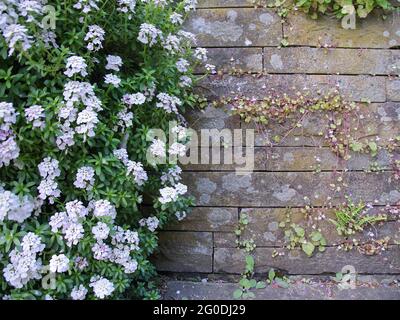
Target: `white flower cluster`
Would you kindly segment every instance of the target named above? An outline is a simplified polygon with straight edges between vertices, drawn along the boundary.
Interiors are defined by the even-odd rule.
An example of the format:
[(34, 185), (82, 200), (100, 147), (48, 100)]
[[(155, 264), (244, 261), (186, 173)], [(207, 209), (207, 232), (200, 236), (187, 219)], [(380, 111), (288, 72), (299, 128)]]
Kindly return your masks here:
[(167, 203), (174, 202), (178, 199), (179, 195), (183, 195), (186, 194), (187, 190), (187, 186), (182, 184), (183, 183), (178, 183), (171, 187), (165, 187), (161, 189), (160, 190), (161, 197), (158, 198), (160, 202), (160, 203), (165, 204)]
[(92, 232), (97, 241), (92, 247), (93, 257), (98, 260), (114, 262), (124, 267), (124, 272), (128, 274), (135, 272), (138, 265), (136, 260), (131, 257), (131, 252), (139, 250), (139, 237), (137, 232), (129, 230), (125, 230), (118, 226), (114, 226), (111, 238), (111, 245), (104, 242), (110, 236), (110, 228), (106, 225), (102, 223), (98, 223), (95, 227), (92, 228)]
[(109, 235), (110, 229), (106, 223), (102, 222), (98, 222), (93, 228), (92, 226), (92, 233), (94, 237), (97, 241), (107, 239)]
[(81, 284), (78, 286), (76, 286), (72, 289), (71, 294), (71, 298), (74, 300), (83, 300), (85, 299), (88, 292), (87, 288), (85, 288), (85, 286)]
[(128, 128), (130, 128), (133, 124), (133, 122), (132, 121), (134, 116), (132, 112), (128, 111), (127, 108), (124, 108), (124, 109), (118, 112), (117, 116), (118, 120), (119, 120), (117, 125), (121, 128), (123, 132)]
[(178, 113), (178, 111), (177, 107), (181, 105), (182, 105), (182, 103), (180, 99), (174, 96), (171, 96), (166, 93), (159, 93), (157, 96), (158, 102), (156, 103), (156, 107), (164, 109), (167, 113)]
[(88, 74), (86, 69), (87, 65), (84, 59), (84, 58), (77, 56), (72, 56), (67, 59), (66, 67), (66, 71), (63, 73), (69, 77), (71, 77), (76, 74), (80, 74), (83, 77), (87, 76)]
[(115, 289), (115, 288), (112, 282), (105, 278), (99, 276), (95, 276), (90, 279), (90, 283), (89, 286), (93, 288), (94, 295), (98, 298), (100, 299), (104, 299), (106, 297), (111, 295)]
[(122, 102), (128, 105), (128, 106), (137, 105), (142, 105), (146, 100), (146, 96), (143, 94), (139, 92), (140, 93), (130, 94), (125, 94), (122, 99)]
[(49, 199), (49, 203), (52, 204), (54, 203), (54, 198), (58, 198), (62, 192), (58, 188), (58, 184), (54, 179), (60, 175), (59, 164), (58, 160), (54, 159), (50, 157), (46, 157), (38, 166), (39, 172), (42, 180), (38, 187), (39, 195), (39, 199), (44, 200)]
[(180, 141), (185, 140), (188, 136), (188, 129), (186, 127), (179, 125), (176, 126), (171, 128), (171, 132), (177, 135), (178, 140)]
[(176, 63), (177, 70), (180, 72), (184, 73), (188, 71), (188, 68), (190, 64), (189, 63), (186, 59), (180, 58)]
[(110, 201), (106, 200), (99, 200), (95, 201), (91, 201), (88, 207), (93, 210), (93, 215), (98, 218), (104, 217), (108, 217), (114, 220), (116, 216), (116, 211), (115, 206), (110, 203)]
[(0, 102), (0, 169), (3, 165), (8, 166), (12, 160), (18, 158), (20, 150), (16, 142), (14, 133), (12, 129), (11, 130), (11, 125), (16, 123), (17, 116), (18, 114), (13, 107), (12, 103)]
[(50, 271), (54, 273), (60, 273), (67, 272), (69, 269), (69, 264), (70, 260), (69, 259), (66, 255), (62, 254), (58, 254), (60, 255), (53, 255), (51, 258), (49, 263)]
[(68, 246), (71, 247), (74, 245), (78, 244), (79, 240), (83, 238), (84, 234), (83, 226), (81, 222), (88, 214), (88, 210), (81, 201), (75, 200), (66, 203), (66, 212), (58, 212), (51, 216), (49, 224), (51, 227), (51, 231), (55, 233), (61, 231), (62, 235), (63, 234)]
[(207, 54), (207, 49), (203, 48), (196, 48), (194, 53), (193, 54), (194, 58), (205, 63), (208, 59)]
[(168, 184), (174, 185), (180, 181), (181, 180), (181, 176), (182, 170), (179, 166), (175, 165), (174, 167), (168, 169), (167, 172), (163, 173), (161, 177), (161, 181), (164, 185), (170, 183)]
[(28, 35), (28, 31), (26, 27), (19, 24), (11, 24), (7, 26), (6, 26), (2, 32), (4, 38), (9, 48), (9, 51), (8, 56), (11, 56), (14, 52), (18, 43), (23, 51), (27, 51), (32, 45), (32, 37)]
[(99, 8), (97, 4), (100, 1), (98, 0), (78, 0), (78, 1), (73, 7), (76, 9), (81, 10), (84, 14), (88, 13), (94, 9), (95, 11), (99, 10)]
[(181, 87), (190, 87), (192, 84), (192, 79), (190, 77), (186, 76), (181, 76), (179, 80), (180, 80), (179, 85)]
[(216, 69), (215, 65), (210, 64), (206, 64), (205, 67), (205, 69), (211, 73), (211, 74), (215, 74), (216, 73)]
[(30, 217), (35, 208), (34, 203), (28, 196), (20, 197), (9, 191), (3, 190), (0, 186), (0, 223), (4, 221), (7, 217), (8, 220), (15, 221), (21, 224), (25, 220)]
[(95, 179), (94, 178), (95, 172), (93, 168), (89, 166), (83, 166), (78, 169), (74, 183), (74, 186), (79, 189), (85, 189), (86, 191), (90, 191), (93, 187)]
[(45, 127), (45, 120), (46, 116), (43, 107), (39, 105), (32, 105), (32, 106), (25, 109), (24, 111), (27, 121), (32, 123), (33, 128), (37, 128), (42, 129)]
[(197, 0), (184, 0), (184, 9), (187, 13), (188, 12), (192, 10), (196, 10), (197, 2)]
[(152, 217), (144, 218), (143, 218), (139, 221), (139, 225), (143, 227), (146, 226), (152, 232), (154, 232), (157, 228), (159, 224), (159, 220), (157, 217), (153, 216)]
[(123, 63), (121, 57), (112, 55), (109, 55), (106, 57), (107, 63), (104, 69), (108, 70), (119, 71), (121, 66), (123, 65)]
[(41, 243), (41, 238), (30, 231), (22, 239), (20, 249), (15, 248), (9, 253), (10, 263), (3, 270), (3, 274), (6, 281), (12, 286), (16, 288), (21, 288), (31, 280), (36, 279), (41, 279), (42, 264), (40, 259), (37, 259), (37, 254), (39, 254), (45, 249), (45, 245)]
[(140, 42), (144, 44), (148, 44), (150, 47), (157, 43), (157, 39), (160, 38), (161, 40), (162, 36), (162, 32), (153, 25), (146, 23), (142, 23), (140, 27), (139, 33), (137, 38)]
[[(59, 127), (60, 133), (58, 134), (56, 142), (59, 149), (63, 150), (75, 144), (74, 137), (75, 133), (82, 134), (85, 142), (87, 136), (92, 137), (95, 135), (94, 130), (98, 122), (97, 112), (102, 110), (101, 102), (95, 95), (94, 90), (92, 85), (86, 82), (73, 81), (69, 81), (64, 87), (63, 95), (65, 104), (59, 109), (58, 114), (61, 123)], [(77, 109), (82, 103), (86, 108), (81, 111)], [(71, 125), (76, 124), (75, 128)]]
[(143, 3), (152, 3), (156, 6), (162, 7), (162, 8), (166, 6), (168, 4), (167, 0), (142, 0)]
[(182, 30), (181, 30), (177, 33), (181, 38), (181, 40), (187, 42), (188, 45), (193, 44), (194, 46), (197, 42), (196, 37), (193, 33)]
[(43, 31), (40, 36), (41, 40), (43, 41), (45, 46), (47, 49), (53, 47), (58, 49), (59, 47), (59, 46), (56, 42), (56, 35), (53, 31), (43, 30)]
[(152, 143), (150, 146), (150, 152), (153, 156), (162, 158), (166, 156), (166, 143), (159, 139), (153, 139)]
[(89, 25), (89, 30), (86, 35), (84, 39), (84, 41), (88, 41), (87, 48), (88, 50), (92, 51), (96, 51), (100, 50), (103, 46), (102, 47), (102, 43), (104, 40), (105, 31), (100, 27), (96, 25), (91, 25), (90, 27)]
[(126, 149), (121, 148), (114, 151), (114, 156), (122, 162), (125, 166), (127, 170), (127, 176), (131, 174), (132, 174), (133, 177), (135, 182), (138, 186), (142, 186), (148, 179), (147, 173), (146, 172), (143, 167), (142, 163), (129, 160), (128, 155)]
[(16, 49), (20, 49), (24, 51), (28, 50), (32, 45), (34, 41), (32, 36), (28, 35), (28, 29), (23, 25), (19, 23), (19, 20), (29, 23), (34, 23), (37, 27), (42, 28), (42, 24), (35, 18), (43, 15), (43, 0), (4, 0), (0, 2), (0, 31), (4, 38), (9, 49), (8, 54), (10, 57)]
[(173, 142), (175, 143), (171, 144), (168, 151), (170, 155), (174, 156), (178, 156), (182, 157), (185, 156), (186, 152), (186, 147), (185, 145), (178, 142)]
[(117, 0), (118, 7), (117, 10), (124, 13), (129, 13), (128, 17), (129, 21), (132, 17), (132, 13), (135, 13), (136, 1), (137, 0)]
[(178, 25), (181, 25), (183, 22), (183, 18), (181, 14), (174, 12), (170, 15), (170, 19), (171, 23)]
[(182, 211), (177, 211), (175, 214), (176, 217), (178, 221), (180, 221), (184, 219), (187, 215), (186, 212)]
[(173, 35), (169, 34), (162, 42), (164, 49), (171, 52), (172, 53), (176, 53), (182, 51), (180, 40), (180, 38), (175, 35)]
[(106, 74), (104, 78), (106, 84), (110, 84), (117, 88), (118, 88), (121, 82), (121, 79), (117, 76), (113, 74)]

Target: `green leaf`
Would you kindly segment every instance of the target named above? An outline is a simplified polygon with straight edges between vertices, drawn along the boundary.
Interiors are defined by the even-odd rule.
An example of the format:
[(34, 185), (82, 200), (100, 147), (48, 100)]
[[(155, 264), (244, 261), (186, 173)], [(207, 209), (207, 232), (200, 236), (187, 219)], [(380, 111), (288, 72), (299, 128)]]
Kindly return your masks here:
[(368, 145), (371, 151), (371, 153), (373, 156), (377, 154), (378, 147), (376, 143), (374, 142), (369, 142)]
[(356, 152), (360, 152), (363, 148), (363, 144), (359, 142), (354, 142), (350, 144), (350, 149), (351, 147), (352, 151)]
[(257, 281), (255, 279), (251, 279), (249, 282), (250, 288), (255, 288), (257, 284)]
[(257, 281), (256, 288), (257, 289), (261, 289), (266, 288), (266, 283), (263, 281), (259, 281), (258, 283)]
[(322, 238), (322, 234), (319, 232), (316, 231), (312, 232), (311, 236), (311, 240), (317, 242)]
[(275, 277), (275, 273), (274, 269), (270, 269), (268, 274), (268, 278), (271, 282), (273, 281)]
[(233, 296), (236, 300), (237, 299), (241, 298), (243, 293), (242, 289), (237, 289), (233, 292)]
[(253, 270), (254, 268), (254, 258), (252, 256), (248, 255), (245, 259), (246, 259), (246, 264), (247, 268)]
[(307, 242), (302, 244), (302, 249), (309, 257), (313, 254), (315, 247), (311, 242)]
[(294, 229), (297, 235), (302, 238), (303, 237), (305, 236), (305, 230), (302, 228), (298, 226), (295, 226)]

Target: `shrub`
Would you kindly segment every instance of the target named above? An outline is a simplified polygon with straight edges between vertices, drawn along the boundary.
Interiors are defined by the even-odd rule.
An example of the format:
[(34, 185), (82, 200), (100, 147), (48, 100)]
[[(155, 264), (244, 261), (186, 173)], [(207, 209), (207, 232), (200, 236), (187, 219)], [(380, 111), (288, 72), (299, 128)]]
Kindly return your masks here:
[[(171, 217), (183, 218), (193, 199), (186, 196), (187, 187), (180, 183), (180, 168), (172, 164), (148, 164), (145, 153), (165, 154), (169, 147), (160, 140), (147, 139), (151, 128), (168, 129), (169, 120), (178, 120), (175, 129), (181, 140), (170, 146), (169, 153), (181, 153), (185, 150), (184, 118), (179, 114), (194, 106), (199, 99), (190, 89), (196, 80), (192, 73), (196, 64), (206, 60), (205, 50), (200, 48), (192, 52), (193, 35), (180, 30), (183, 19), (195, 6), (195, 0), (168, 2), (164, 0), (97, 0), (49, 1), (45, 7), (41, 0), (4, 0), (0, 5), (0, 157), (0, 297), (7, 299), (88, 299), (158, 298), (153, 280), (155, 269), (148, 259), (157, 247), (156, 229), (162, 228)], [(56, 16), (55, 29), (51, 29), (52, 23), (53, 12)]]

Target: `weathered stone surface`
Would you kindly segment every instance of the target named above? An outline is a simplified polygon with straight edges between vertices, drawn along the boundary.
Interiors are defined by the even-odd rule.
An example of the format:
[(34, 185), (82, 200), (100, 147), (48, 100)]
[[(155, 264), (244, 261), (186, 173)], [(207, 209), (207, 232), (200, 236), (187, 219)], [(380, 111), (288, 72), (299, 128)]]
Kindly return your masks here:
[(190, 128), (195, 130), (208, 129), (216, 129), (220, 130), (225, 129), (231, 129), (240, 128), (240, 121), (239, 117), (230, 115), (226, 107), (222, 108), (216, 108), (209, 104), (205, 109), (201, 110), (197, 109), (186, 112), (185, 117), (187, 121), (190, 125)]
[[(266, 147), (242, 148), (242, 154), (239, 148), (235, 151), (235, 148), (220, 147), (222, 148), (200, 148), (198, 154), (200, 154), (198, 163), (193, 163), (182, 166), (182, 169), (186, 171), (233, 171), (237, 169), (244, 168), (245, 162), (239, 159), (246, 159), (247, 156), (249, 164), (254, 156), (254, 165), (253, 169), (257, 171), (297, 171), (334, 170), (366, 170), (370, 169), (372, 163), (376, 163), (380, 169), (392, 169), (392, 159), (389, 153), (385, 150), (379, 151), (377, 157), (372, 157), (368, 154), (350, 152), (351, 158), (347, 161), (337, 157), (330, 148), (324, 147)], [(200, 159), (208, 159), (208, 162), (201, 162)], [(235, 161), (236, 153), (238, 155)], [(396, 154), (396, 158), (400, 156)]]
[[(224, 73), (236, 70), (240, 70), (253, 73), (262, 72), (263, 66), (263, 55), (262, 48), (208, 48), (208, 63), (212, 64), (216, 66), (218, 71), (223, 71)], [(203, 73), (205, 72), (204, 67), (200, 69), (196, 71)]]
[[(339, 173), (332, 173), (324, 172), (317, 174), (310, 172), (255, 172), (245, 175), (238, 175), (234, 172), (184, 172), (183, 177), (184, 182), (189, 186), (189, 191), (196, 199), (197, 205), (216, 206), (263, 207), (281, 207), (294, 206), (301, 207), (309, 202), (316, 206), (324, 205), (327, 201), (327, 197), (332, 197), (332, 204), (338, 204), (342, 202), (338, 194), (334, 193), (330, 184), (335, 183)], [(400, 199), (400, 182), (393, 179), (391, 171), (378, 174), (370, 174), (362, 172), (348, 172), (343, 174), (343, 179), (349, 186), (344, 190), (356, 201), (370, 202), (376, 204), (396, 204)]]
[[(292, 217), (292, 222), (304, 227), (308, 235), (316, 229), (320, 230), (327, 241), (327, 245), (335, 245), (347, 242), (355, 239), (360, 243), (370, 243), (373, 239), (377, 240), (387, 237), (391, 239), (389, 243), (393, 244), (400, 240), (400, 220), (395, 219), (399, 217), (388, 216), (389, 221), (366, 227), (363, 232), (357, 233), (347, 238), (337, 234), (336, 227), (329, 219), (335, 219), (334, 210), (322, 209), (315, 209), (310, 217), (306, 219), (300, 209), (289, 209)], [(278, 227), (279, 223), (285, 220), (285, 215), (288, 209), (281, 208), (265, 209), (252, 208), (250, 209), (242, 209), (242, 212), (247, 214), (249, 222), (244, 231), (241, 240), (248, 239), (253, 239), (257, 246), (284, 246), (286, 243), (284, 235), (284, 229)], [(369, 211), (369, 214), (377, 214), (385, 212), (382, 208)]]
[(212, 254), (213, 250), (212, 233), (208, 232), (174, 232), (167, 231), (159, 233), (159, 252), (152, 258), (158, 271), (190, 272), (212, 272)]
[(400, 101), (400, 79), (398, 78), (387, 78), (386, 87), (387, 85), (387, 97), (389, 101)]
[(214, 247), (232, 247), (232, 248), (236, 247), (236, 242), (237, 238), (235, 234), (233, 233), (219, 232), (215, 232), (214, 235)]
[[(400, 246), (391, 246), (385, 251), (378, 255), (368, 256), (362, 254), (355, 250), (347, 251), (338, 250), (334, 247), (329, 247), (322, 253), (318, 252), (313, 257), (309, 258), (300, 250), (296, 249), (291, 251), (283, 256), (278, 256), (272, 259), (273, 248), (265, 248), (259, 247), (255, 249), (254, 253), (256, 273), (266, 273), (272, 268), (285, 271), (290, 274), (312, 274), (333, 273), (340, 272), (345, 265), (353, 265), (357, 273), (363, 273), (398, 274), (400, 270)], [(242, 250), (233, 248), (215, 248), (214, 255), (214, 271), (226, 273), (242, 273), (245, 267), (245, 257), (246, 253)]]
[(265, 71), (271, 73), (295, 73), (318, 74), (369, 74), (373, 75), (386, 74), (400, 74), (400, 52), (393, 50), (361, 49), (312, 48), (304, 47), (285, 47), (283, 48), (264, 48), (264, 63)]
[(236, 9), (201, 9), (197, 10), (196, 14), (190, 17), (185, 24), (185, 29), (197, 35), (197, 45), (205, 47), (238, 46), (274, 46), (279, 45), (282, 37), (281, 22), (277, 14), (270, 10), (265, 9), (244, 8)]
[(334, 17), (322, 16), (318, 19), (314, 20), (301, 13), (288, 15), (288, 23), (284, 25), (284, 34), (287, 38), (290, 45), (328, 46), (339, 47), (366, 48), (388, 48), (400, 45), (400, 21), (396, 15), (391, 15), (385, 20), (381, 19), (378, 12), (370, 14), (366, 19), (357, 19), (357, 24), (356, 29), (345, 29), (341, 27), (341, 21)]
[[(392, 276), (381, 277), (361, 276), (357, 276), (357, 285), (355, 289), (347, 290), (342, 290), (328, 277), (321, 278), (313, 277), (314, 278), (306, 277), (307, 283), (302, 282), (303, 277), (294, 276), (289, 277), (291, 285), (287, 288), (281, 288), (275, 285), (270, 285), (263, 289), (252, 290), (257, 300), (400, 300), (400, 289), (395, 283), (398, 277)], [(233, 293), (238, 287), (238, 283), (218, 282), (207, 282), (177, 281), (171, 280), (167, 282), (167, 288), (162, 299), (167, 300), (184, 300), (233, 300)]]
[(166, 227), (166, 230), (176, 230), (199, 231), (233, 231), (238, 221), (238, 208), (201, 207), (197, 207), (192, 209), (190, 213), (188, 213), (187, 217), (181, 221), (172, 223)]
[[(293, 122), (288, 121), (282, 124), (277, 124), (271, 123), (267, 128), (263, 128), (252, 123), (243, 123), (241, 128), (246, 129), (255, 128), (255, 146), (268, 146), (276, 135), (285, 138), (280, 141), (279, 146), (328, 146), (324, 138), (330, 115), (321, 113), (314, 113), (303, 119), (301, 123), (302, 127), (294, 128)], [(362, 104), (358, 113), (359, 117), (352, 117), (347, 120), (349, 125), (352, 129), (352, 137), (360, 141), (378, 137), (380, 138), (375, 142), (379, 145), (385, 145), (392, 139), (400, 134), (400, 103), (393, 102), (381, 103)], [(290, 131), (290, 135), (285, 134)]]
[(224, 8), (243, 7), (254, 7), (254, 5), (255, 1), (251, 0), (201, 0), (199, 1), (198, 2), (198, 8)]
[(211, 76), (204, 80), (198, 90), (203, 93), (211, 100), (217, 99), (223, 97), (234, 97), (238, 95), (242, 95), (259, 99), (264, 98), (270, 91), (274, 91), (291, 95), (299, 91), (308, 91), (315, 95), (318, 92), (327, 93), (336, 87), (340, 90), (341, 94), (349, 99), (356, 101), (386, 102), (385, 81), (385, 76), (367, 76), (369, 75), (355, 76), (321, 75), (302, 75), (272, 74), (260, 77), (252, 76), (243, 76), (239, 77), (231, 76)]

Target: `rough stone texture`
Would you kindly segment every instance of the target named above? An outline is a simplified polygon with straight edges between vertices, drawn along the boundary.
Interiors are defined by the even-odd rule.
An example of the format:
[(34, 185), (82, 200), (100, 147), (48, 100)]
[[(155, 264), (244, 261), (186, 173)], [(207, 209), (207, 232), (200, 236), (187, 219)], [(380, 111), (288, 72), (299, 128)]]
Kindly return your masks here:
[[(326, 240), (328, 245), (336, 245), (356, 239), (360, 243), (371, 243), (373, 239), (382, 239), (386, 237), (390, 237), (390, 243), (394, 244), (400, 240), (400, 221), (396, 217), (390, 216), (391, 221), (379, 223), (372, 226), (367, 226), (364, 231), (351, 236), (347, 238), (337, 234), (336, 228), (329, 219), (335, 219), (335, 215), (333, 210), (321, 209), (315, 209), (312, 216), (307, 221), (304, 217), (304, 214), (298, 209), (290, 209), (292, 221), (306, 229), (306, 234), (310, 234), (314, 230), (313, 226), (320, 229)], [(283, 208), (265, 209), (257, 209), (253, 208), (249, 209), (242, 209), (242, 212), (248, 214), (249, 222), (240, 240), (253, 239), (257, 246), (282, 246), (286, 244), (284, 233), (284, 229), (278, 227), (279, 223), (285, 220), (285, 214), (288, 210)], [(369, 214), (377, 214), (385, 211), (382, 208), (369, 212)], [(327, 218), (318, 221), (322, 214)]]
[[(328, 146), (324, 137), (328, 121), (328, 115), (323, 115), (319, 113), (308, 115), (301, 123), (301, 127), (293, 129), (293, 124), (286, 123), (282, 125), (271, 123), (266, 129), (252, 123), (243, 123), (241, 128), (246, 129), (255, 128), (255, 146), (266, 146), (271, 145), (272, 138), (277, 135), (283, 137), (290, 130), (291, 134), (280, 141), (279, 146)], [(400, 103), (393, 102), (381, 103), (362, 104), (358, 113), (364, 119), (353, 117), (350, 121), (349, 126), (351, 126), (353, 131), (353, 137), (361, 141), (379, 136), (379, 140), (376, 144), (385, 145), (392, 139), (400, 134)]]
[[(371, 161), (376, 162), (381, 169), (391, 170), (392, 166), (392, 160), (388, 152), (384, 150), (379, 151), (378, 155), (374, 158), (367, 154), (363, 154), (351, 152), (350, 154), (351, 158), (347, 161), (336, 157), (329, 147), (273, 147), (235, 148), (220, 147), (222, 148), (200, 148), (198, 152), (199, 156), (198, 163), (191, 163), (181, 167), (186, 171), (233, 171), (237, 169), (244, 168), (245, 162), (243, 159), (254, 157), (254, 171), (314, 171), (318, 169), (323, 171), (342, 170), (367, 170), (371, 168)], [(199, 159), (209, 159), (203, 163)], [(233, 160), (228, 162), (228, 158)]]
[(208, 232), (172, 232), (166, 231), (159, 233), (159, 252), (155, 255), (153, 260), (156, 266), (159, 271), (192, 272), (212, 272), (212, 254), (213, 250), (212, 233)]
[(240, 121), (239, 117), (232, 117), (229, 113), (227, 108), (215, 108), (210, 104), (203, 110), (191, 110), (186, 113), (185, 117), (191, 128), (195, 130), (206, 129), (216, 129), (220, 130), (225, 129), (231, 129), (240, 128)]
[[(358, 300), (400, 300), (400, 288), (392, 282), (398, 278), (392, 277), (378, 278), (366, 276), (358, 277), (357, 286), (355, 289), (341, 289), (328, 278), (322, 279), (314, 279), (306, 278), (309, 283), (303, 283), (299, 277), (290, 277), (291, 284), (287, 290), (276, 285), (267, 286), (265, 289), (258, 289), (253, 291), (257, 299), (262, 300)], [(213, 282), (206, 282), (208, 283), (185, 281), (167, 281), (167, 289), (163, 296), (163, 300), (210, 300), (233, 300), (233, 293), (239, 286), (235, 283)]]
[(381, 76), (372, 76), (364, 75), (358, 76), (316, 75), (304, 75), (298, 74), (294, 75), (278, 74), (272, 74), (261, 77), (251, 76), (234, 77), (236, 76), (214, 76), (203, 81), (199, 90), (203, 93), (211, 100), (223, 97), (234, 97), (238, 95), (242, 95), (259, 99), (263, 98), (269, 92), (273, 90), (281, 93), (294, 94), (298, 91), (310, 91), (313, 95), (318, 92), (327, 93), (337, 86), (342, 95), (355, 101), (386, 102), (385, 81), (385, 77)]
[(295, 73), (318, 74), (366, 74), (376, 75), (383, 74), (400, 74), (400, 52), (395, 50), (353, 49), (318, 48), (296, 47), (285, 47), (283, 48), (264, 48), (264, 61), (265, 71), (269, 73)]
[(271, 10), (263, 9), (250, 9), (242, 8), (240, 9), (200, 9), (185, 22), (185, 29), (190, 32), (194, 33), (197, 37), (197, 45), (204, 47), (239, 46), (278, 46), (282, 38), (281, 21), (277, 14)]
[[(340, 21), (329, 17), (321, 17), (317, 20), (310, 19), (303, 13), (291, 14), (283, 27), (277, 14), (271, 9), (254, 9), (251, 0), (200, 0), (200, 10), (191, 15), (184, 27), (198, 36), (197, 46), (207, 47), (209, 59), (221, 72), (202, 81), (197, 89), (206, 96), (211, 105), (202, 111), (189, 111), (185, 117), (197, 134), (202, 129), (215, 129), (207, 139), (201, 139), (199, 153), (205, 156), (206, 163), (201, 165), (184, 165), (184, 182), (196, 199), (198, 207), (182, 222), (168, 226), (169, 231), (160, 232), (160, 252), (156, 259), (159, 271), (188, 272), (214, 273), (214, 276), (237, 277), (244, 270), (245, 252), (236, 248), (235, 225), (238, 221), (239, 210), (248, 213), (250, 221), (240, 239), (244, 240), (253, 238), (258, 246), (255, 252), (257, 273), (265, 273), (272, 267), (294, 274), (317, 274), (338, 272), (346, 264), (354, 265), (358, 273), (400, 274), (400, 258), (398, 242), (400, 234), (398, 217), (391, 217), (390, 222), (373, 226), (349, 239), (355, 238), (362, 243), (369, 243), (372, 233), (377, 240), (386, 236), (391, 237), (389, 250), (374, 256), (363, 255), (355, 249), (349, 252), (337, 251), (336, 245), (344, 241), (328, 220), (320, 220), (318, 225), (330, 245), (326, 251), (309, 258), (298, 249), (277, 258), (271, 256), (274, 249), (283, 250), (283, 233), (276, 225), (288, 207), (301, 207), (310, 203), (316, 207), (326, 205), (327, 197), (331, 196), (333, 205), (342, 204), (344, 194), (376, 205), (395, 204), (400, 201), (400, 181), (394, 181), (392, 172), (366, 173), (362, 171), (370, 168), (371, 162), (377, 162), (381, 169), (390, 170), (392, 159), (386, 151), (380, 149), (376, 158), (363, 154), (353, 154), (348, 162), (338, 160), (330, 150), (323, 136), (328, 119), (326, 115), (314, 114), (305, 118), (300, 128), (296, 128), (277, 146), (272, 147), (271, 140), (276, 135), (283, 136), (293, 126), (272, 124), (267, 129), (245, 123), (236, 116), (229, 116), (229, 108), (216, 109), (211, 106), (214, 99), (244, 95), (259, 100), (272, 91), (292, 95), (298, 91), (309, 91), (314, 95), (326, 93), (337, 87), (348, 100), (373, 102), (363, 105), (359, 112), (363, 120), (352, 121), (348, 125), (356, 130), (353, 136), (361, 141), (378, 137), (377, 144), (381, 147), (400, 133), (400, 81), (398, 76), (400, 69), (400, 18), (391, 16), (384, 21), (376, 14), (360, 20), (356, 30), (345, 30), (340, 27)], [(400, 298), (399, 289), (371, 278), (355, 290), (337, 290), (336, 286), (323, 287), (318, 283), (297, 283), (288, 289), (281, 289), (271, 286), (257, 292), (257, 298), (264, 299), (286, 298), (329, 299)], [(221, 164), (217, 157), (210, 158), (210, 148), (225, 161), (230, 158), (227, 146), (236, 145), (239, 154), (246, 143), (244, 136), (233, 141), (225, 129), (241, 129), (256, 129), (254, 154), (256, 171), (249, 175), (236, 175), (235, 168), (244, 166), (235, 162)], [(230, 298), (237, 284), (212, 284), (172, 283), (168, 289), (169, 298)], [(336, 194), (331, 186), (341, 174), (339, 170), (351, 170), (343, 175), (348, 187)], [(313, 226), (302, 219), (299, 209), (293, 208), (293, 219), (309, 231)], [(277, 49), (283, 36), (287, 38), (290, 46)], [(227, 75), (238, 69), (251, 75), (237, 76)], [(331, 210), (321, 209), (327, 218), (333, 217)], [(316, 175), (313, 171), (317, 168), (325, 172)], [(199, 68), (195, 71), (202, 74), (205, 70)], [(318, 216), (316, 210), (311, 217)]]
[(236, 243), (237, 237), (234, 233), (219, 232), (215, 232), (214, 235), (214, 247), (219, 247), (230, 248), (228, 247), (234, 248), (236, 247)]
[[(241, 70), (247, 72), (257, 73), (258, 72), (262, 72), (263, 68), (263, 55), (262, 48), (209, 48), (207, 56), (208, 56), (208, 63), (218, 66), (218, 71), (226, 72), (237, 71)], [(199, 72), (205, 72), (205, 68), (197, 70)]]
[(400, 101), (400, 79), (398, 78), (390, 78), (392, 79), (387, 78), (386, 87), (387, 85), (387, 97), (389, 101)]
[[(259, 247), (254, 250), (255, 268), (255, 273), (267, 273), (271, 268), (284, 271), (290, 274), (312, 274), (333, 273), (340, 272), (345, 265), (353, 265), (357, 273), (364, 273), (371, 274), (375, 273), (386, 274), (399, 274), (400, 270), (400, 250), (399, 246), (390, 246), (387, 250), (378, 255), (369, 256), (361, 254), (356, 250), (352, 250), (347, 252), (333, 247), (326, 248), (325, 252), (319, 252), (310, 258), (305, 255), (300, 249), (291, 250), (283, 256), (272, 257), (273, 248), (267, 248)], [(245, 267), (245, 254), (244, 250), (233, 248), (215, 248), (214, 255), (214, 272), (227, 273), (234, 273), (238, 274), (242, 273)]]
[(198, 1), (198, 8), (215, 8), (219, 7), (221, 8), (248, 7), (254, 7), (254, 1), (252, 0), (202, 0)]
[(288, 23), (284, 25), (284, 36), (288, 38), (289, 45), (316, 46), (324, 46), (360, 48), (388, 48), (400, 45), (400, 21), (396, 15), (391, 15), (385, 20), (381, 19), (378, 13), (372, 13), (365, 19), (358, 19), (356, 29), (345, 29), (341, 28), (341, 22), (334, 17), (322, 16), (317, 20), (312, 19), (303, 14), (289, 14)]
[[(273, 207), (304, 206), (309, 201), (316, 206), (325, 205), (328, 196), (333, 198), (331, 203), (338, 204), (343, 201), (332, 190), (330, 185), (339, 177), (338, 173), (332, 173), (324, 172), (317, 174), (310, 172), (255, 172), (245, 175), (238, 175), (234, 172), (184, 172), (184, 181), (189, 187), (189, 191), (196, 199), (197, 205), (210, 206), (266, 207)], [(356, 201), (370, 202), (383, 205), (397, 203), (400, 199), (400, 194), (399, 190), (400, 182), (393, 179), (391, 171), (378, 174), (370, 174), (362, 172), (348, 172), (343, 174), (344, 181), (348, 183), (347, 193)], [(304, 197), (310, 199), (305, 201)]]
[(233, 231), (237, 224), (238, 220), (238, 208), (230, 208), (208, 207), (206, 208), (198, 207), (192, 209), (185, 219), (179, 222), (175, 222), (166, 227), (167, 230), (176, 230), (199, 231)]

